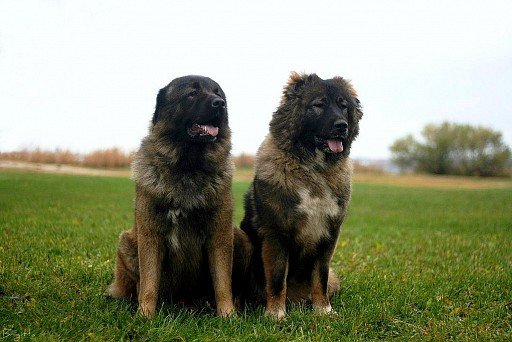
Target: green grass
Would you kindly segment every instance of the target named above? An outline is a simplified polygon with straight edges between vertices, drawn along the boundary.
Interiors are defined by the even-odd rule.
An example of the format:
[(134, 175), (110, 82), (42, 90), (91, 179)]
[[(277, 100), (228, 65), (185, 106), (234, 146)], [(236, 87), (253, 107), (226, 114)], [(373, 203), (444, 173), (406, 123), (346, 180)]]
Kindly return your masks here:
[[(164, 305), (151, 322), (134, 314), (134, 307), (125, 301), (107, 300), (103, 293), (112, 278), (118, 234), (132, 224), (134, 183), (127, 179), (0, 172), (0, 336), (9, 339), (36, 337), (41, 340), (191, 340), (324, 340), (413, 339), (512, 340), (512, 189), (476, 190), (451, 190), (355, 184), (352, 201), (332, 265), (342, 279), (342, 292), (333, 299), (333, 306), (338, 314), (333, 317), (318, 317), (303, 307), (292, 307), (285, 322), (274, 322), (262, 318), (262, 308), (241, 313), (236, 318), (222, 319), (215, 317), (211, 308), (193, 312)], [(242, 197), (249, 183), (234, 183), (235, 223), (242, 219)]]

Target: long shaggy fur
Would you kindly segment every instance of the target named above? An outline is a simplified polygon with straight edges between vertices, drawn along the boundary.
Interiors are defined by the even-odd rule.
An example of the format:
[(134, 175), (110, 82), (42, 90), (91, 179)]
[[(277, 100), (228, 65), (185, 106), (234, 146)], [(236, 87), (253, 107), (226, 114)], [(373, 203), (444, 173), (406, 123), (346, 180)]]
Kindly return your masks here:
[[(197, 76), (189, 76), (174, 80), (159, 92), (155, 111), (148, 135), (143, 139), (132, 166), (136, 189), (134, 227), (120, 235), (116, 265), (115, 278), (109, 289), (110, 295), (117, 298), (138, 298), (140, 313), (150, 318), (154, 313), (158, 299), (179, 303), (191, 303), (200, 299), (215, 299), (218, 314), (222, 316), (229, 315), (233, 311), (232, 284), (232, 271), (245, 272), (252, 247), (244, 233), (232, 228), (232, 198), (231, 189), (233, 165), (230, 155), (231, 143), (227, 115), (224, 109), (225, 97), (218, 84), (208, 78)], [(219, 130), (217, 136), (201, 135), (190, 133), (195, 124), (218, 126)], [(232, 266), (234, 245), (238, 247), (236, 268)], [(219, 101), (222, 105), (214, 107), (213, 100)]]
[[(351, 193), (352, 164), (348, 157), (352, 143), (358, 134), (362, 112), (355, 90), (349, 82), (340, 77), (324, 81), (314, 74), (310, 75), (292, 73), (283, 93), (280, 106), (274, 114), (270, 123), (270, 131), (257, 152), (255, 176), (245, 199), (245, 216), (240, 227), (249, 235), (254, 247), (252, 266), (256, 282), (252, 295), (266, 301), (266, 313), (277, 318), (282, 318), (285, 313), (285, 299), (310, 301), (317, 312), (329, 312), (331, 308), (328, 300), (339, 288), (339, 281), (329, 266), (339, 234), (340, 227), (346, 215)], [(317, 136), (331, 134), (331, 120), (345, 120), (348, 125), (343, 141), (343, 153), (326, 153), (318, 144)], [(326, 105), (318, 105), (319, 101), (324, 101)]]

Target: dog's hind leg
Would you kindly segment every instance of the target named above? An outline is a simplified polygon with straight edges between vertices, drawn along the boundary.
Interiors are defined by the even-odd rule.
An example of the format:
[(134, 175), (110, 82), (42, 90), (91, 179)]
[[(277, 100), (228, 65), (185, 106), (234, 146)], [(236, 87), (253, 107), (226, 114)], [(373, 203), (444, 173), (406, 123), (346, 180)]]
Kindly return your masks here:
[(330, 267), (329, 269), (328, 279), (327, 290), (327, 295), (329, 299), (333, 297), (333, 295), (340, 291), (340, 281), (338, 277), (334, 271)]
[(232, 284), (232, 288), (234, 303), (235, 307), (240, 311), (243, 307), (251, 289), (251, 283), (250, 264), (253, 251), (253, 247), (251, 242), (247, 235), (240, 229), (234, 227), (234, 244), (233, 261)]
[[(287, 290), (287, 299), (294, 303), (311, 302), (311, 292), (312, 290), (310, 282), (298, 282), (294, 279), (289, 279)], [(332, 269), (333, 268), (329, 268), (328, 280), (327, 285), (327, 296), (330, 300), (340, 289), (340, 280)]]
[(120, 235), (116, 260), (115, 273), (115, 277), (113, 283), (109, 286), (108, 295), (114, 298), (130, 298), (135, 299), (137, 294), (137, 284), (139, 276), (138, 267), (138, 254), (136, 238), (132, 229), (124, 232)]

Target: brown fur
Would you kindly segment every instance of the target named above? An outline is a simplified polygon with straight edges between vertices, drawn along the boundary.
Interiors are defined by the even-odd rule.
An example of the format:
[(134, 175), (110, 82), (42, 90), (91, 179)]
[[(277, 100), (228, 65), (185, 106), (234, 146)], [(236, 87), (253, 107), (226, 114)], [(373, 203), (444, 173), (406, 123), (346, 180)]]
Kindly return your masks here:
[[(269, 133), (259, 148), (256, 159), (255, 178), (246, 196), (246, 214), (241, 226), (249, 235), (254, 245), (253, 266), (259, 288), (255, 291), (257, 296), (263, 294), (262, 283), (266, 302), (266, 313), (279, 319), (285, 316), (285, 299), (296, 301), (310, 300), (316, 312), (325, 313), (332, 311), (329, 299), (339, 288), (339, 280), (329, 266), (336, 244), (341, 224), (347, 212), (351, 191), (352, 164), (348, 157), (351, 144), (358, 132), (358, 123), (362, 115), (355, 91), (347, 81), (338, 77), (324, 82), (315, 75), (300, 75), (293, 72), (283, 92), (281, 104), (272, 119)], [(324, 83), (341, 91), (340, 96), (349, 104), (346, 113), (348, 124), (348, 132), (345, 140), (343, 153), (328, 154), (303, 142), (305, 119), (307, 102), (326, 93)]]
[[(233, 246), (238, 246), (237, 261), (234, 272), (245, 272), (251, 252), (247, 237), (240, 231), (234, 232), (232, 225), (232, 200), (231, 187), (233, 166), (230, 155), (230, 131), (226, 120), (219, 124), (220, 129), (216, 142), (194, 143), (178, 140), (180, 127), (174, 127), (185, 111), (174, 97), (188, 101), (186, 95), (177, 94), (173, 87), (176, 80), (159, 93), (156, 112), (148, 136), (144, 138), (133, 162), (133, 175), (136, 183), (135, 214), (134, 226), (120, 235), (116, 264), (115, 278), (109, 289), (110, 296), (117, 298), (137, 298), (140, 312), (148, 318), (154, 315), (158, 299), (174, 302), (190, 302), (205, 298), (215, 298), (218, 316), (227, 316), (233, 312), (232, 278)], [(213, 95), (213, 87), (218, 85), (209, 79), (194, 76), (205, 95), (216, 98), (222, 95)], [(175, 135), (168, 135), (171, 129), (177, 130)]]

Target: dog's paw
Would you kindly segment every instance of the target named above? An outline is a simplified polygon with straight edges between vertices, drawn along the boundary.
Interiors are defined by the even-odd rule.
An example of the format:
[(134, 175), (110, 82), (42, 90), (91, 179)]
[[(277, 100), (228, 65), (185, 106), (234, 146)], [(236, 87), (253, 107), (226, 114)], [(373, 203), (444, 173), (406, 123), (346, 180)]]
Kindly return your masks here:
[(104, 294), (107, 298), (113, 298), (117, 299), (126, 297), (125, 293), (115, 284), (117, 283), (113, 283), (107, 288)]
[(150, 319), (154, 316), (155, 312), (155, 308), (153, 306), (153, 308), (147, 305), (141, 304), (138, 309), (138, 313), (143, 317)]
[(229, 305), (217, 306), (217, 316), (225, 318), (230, 317), (232, 317), (236, 315), (233, 305)]
[(265, 312), (265, 316), (272, 319), (279, 320), (283, 320), (286, 316), (286, 312), (285, 308), (278, 307), (280, 308), (266, 309)]
[(336, 315), (336, 312), (331, 308), (333, 307), (329, 304), (327, 305), (313, 305), (313, 309), (316, 314), (323, 315)]

